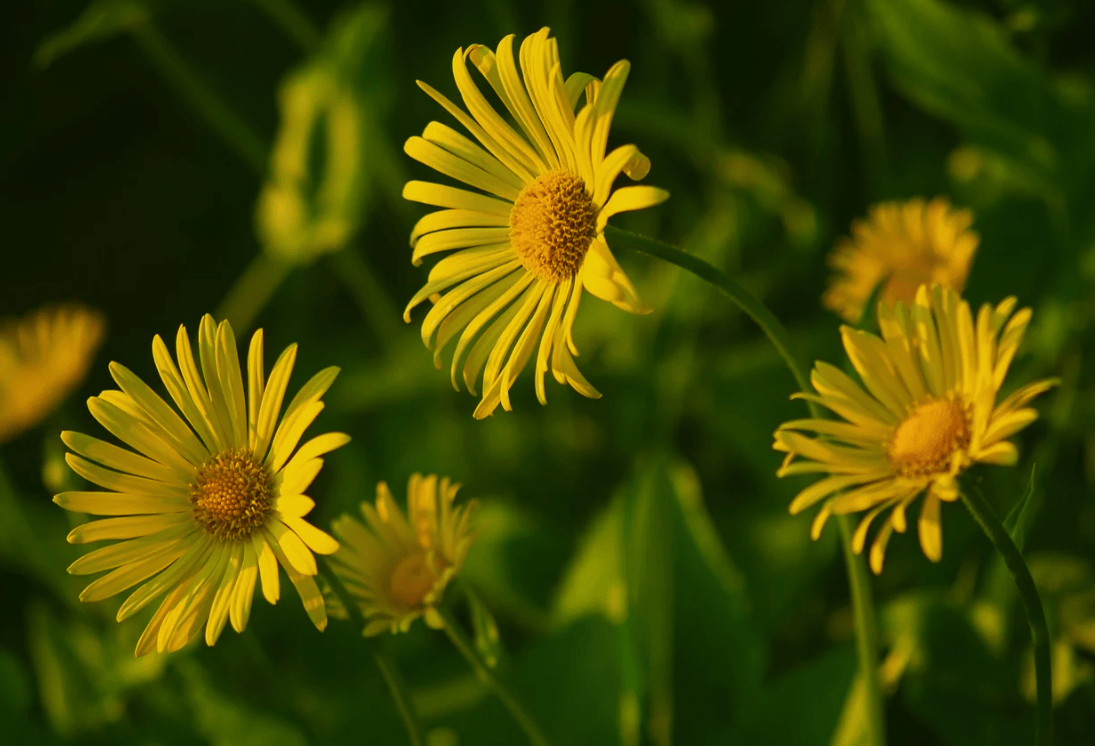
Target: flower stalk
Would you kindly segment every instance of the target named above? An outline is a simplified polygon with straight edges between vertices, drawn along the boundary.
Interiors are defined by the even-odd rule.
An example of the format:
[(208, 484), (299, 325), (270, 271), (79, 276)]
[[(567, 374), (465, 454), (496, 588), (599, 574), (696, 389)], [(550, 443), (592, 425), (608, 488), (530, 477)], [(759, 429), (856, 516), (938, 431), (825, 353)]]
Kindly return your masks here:
[(473, 646), (448, 610), (439, 608), (438, 613), (444, 623), (443, 630), (456, 648), (472, 667), (480, 679), (504, 705), (524, 732), (533, 746), (550, 746), (548, 739), (540, 727), (526, 709), (483, 661), (476, 652)]
[[(407, 732), (408, 738), (412, 746), (424, 746), (422, 732), (407, 687), (393, 661), (372, 639), (363, 636), (362, 640), (372, 656), (388, 687)], [(357, 627), (359, 631), (365, 629), (366, 623), (360, 610), (337, 575), (328, 564), (324, 562), (320, 567), (322, 575), (345, 609), (351, 623)]]
[[(609, 226), (605, 230), (606, 238), (612, 247), (625, 248), (659, 258), (688, 271), (711, 285), (728, 297), (761, 328), (782, 358), (802, 391), (809, 390), (804, 367), (793, 349), (787, 330), (773, 313), (749, 291), (713, 265), (669, 245), (642, 235)], [(866, 742), (874, 746), (882, 746), (885, 742), (885, 727), (882, 696), (878, 670), (878, 650), (876, 620), (866, 560), (852, 550), (852, 530), (848, 516), (835, 516), (839, 526), (853, 609), (859, 668), (867, 687)], [(820, 418), (822, 413), (813, 402), (806, 401), (813, 417)]]
[(1036, 734), (1035, 743), (1039, 746), (1051, 746), (1053, 728), (1052, 697), (1051, 654), (1048, 628), (1042, 604), (1033, 579), (1020, 551), (987, 501), (977, 490), (964, 489), (961, 493), (961, 500), (989, 539), (1011, 573), (1027, 616), (1033, 642), (1037, 696), (1036, 711)]

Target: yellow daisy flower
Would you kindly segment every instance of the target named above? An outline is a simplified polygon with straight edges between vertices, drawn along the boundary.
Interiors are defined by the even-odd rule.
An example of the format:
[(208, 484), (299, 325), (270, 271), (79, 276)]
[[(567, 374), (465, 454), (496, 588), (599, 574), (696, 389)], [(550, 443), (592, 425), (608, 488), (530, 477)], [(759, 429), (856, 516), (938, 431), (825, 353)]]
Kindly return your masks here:
[(912, 303), (920, 284), (938, 284), (962, 292), (980, 237), (969, 229), (973, 221), (971, 211), (953, 209), (945, 198), (938, 197), (927, 203), (919, 197), (903, 203), (891, 202), (874, 205), (866, 221), (853, 221), (851, 239), (842, 239), (829, 257), (829, 263), (836, 271), (823, 298), (823, 304), (850, 322), (858, 322), (871, 295), (878, 283), (886, 280), (879, 299), (890, 304), (898, 302)]
[(313, 577), (318, 571), (313, 553), (333, 554), (338, 542), (303, 519), (315, 503), (303, 494), (322, 468), (320, 456), (349, 442), (348, 435), (328, 432), (296, 448), (304, 432), (325, 406), (320, 400), (337, 376), (338, 368), (323, 369), (301, 388), (277, 422), (296, 356), (296, 344), (282, 352), (268, 378), (264, 376), (262, 330), (253, 336), (248, 357), (246, 394), (232, 328), (205, 315), (198, 330), (199, 372), (185, 327), (179, 329), (176, 340), (177, 367), (160, 336), (153, 340), (153, 357), (163, 383), (185, 420), (134, 373), (114, 362), (109, 369), (120, 390), (107, 390), (87, 403), (94, 418), (133, 451), (75, 432), (63, 432), (68, 464), (80, 476), (111, 491), (64, 492), (53, 500), (68, 511), (113, 517), (82, 524), (69, 534), (68, 542), (78, 544), (107, 540), (123, 541), (85, 554), (67, 569), (79, 575), (110, 571), (87, 586), (79, 598), (86, 603), (106, 599), (143, 582), (124, 602), (116, 615), (119, 623), (167, 593), (136, 646), (136, 654), (177, 651), (197, 637), (204, 622), (206, 644), (214, 645), (229, 618), (237, 633), (246, 627), (257, 579), (268, 602), (276, 603), (280, 593), (278, 564), (285, 569), (315, 626), (323, 631), (327, 621), (323, 598)]
[(420, 616), (433, 628), (443, 628), (443, 622), (436, 611), (446, 586), (460, 571), (475, 536), (468, 528), (474, 501), (454, 509), (453, 504), (459, 485), (450, 483), (449, 479), (415, 474), (410, 479), (408, 489), (408, 518), (396, 504), (386, 483), (378, 483), (375, 508), (366, 501), (359, 505), (365, 524), (348, 514), (333, 521), (332, 528), (342, 545), (332, 559), (332, 566), (368, 621), (363, 634), (371, 636), (386, 632), (406, 632), (414, 620)]
[(91, 362), (102, 342), (106, 327), (105, 317), (97, 311), (77, 304), (57, 307), (45, 307), (20, 319), (9, 319), (0, 324), (0, 443), (6, 442), (32, 427), (48, 415), (84, 380)]
[(1013, 312), (1017, 301), (1011, 296), (995, 307), (983, 305), (974, 321), (969, 304), (950, 288), (921, 286), (912, 305), (879, 303), (878, 319), (882, 337), (844, 326), (841, 330), (845, 349), (866, 390), (833, 365), (817, 362), (810, 379), (816, 392), (794, 395), (816, 403), (841, 416), (843, 420), (801, 419), (783, 424), (775, 433), (775, 448), (787, 454), (778, 476), (821, 473), (829, 475), (800, 492), (789, 507), (794, 515), (824, 500), (811, 531), (816, 540), (829, 515), (868, 511), (853, 535), (853, 548), (860, 553), (872, 521), (884, 510), (892, 510), (869, 551), (873, 572), (881, 572), (885, 548), (893, 530), (906, 531), (906, 509), (917, 496), (927, 491), (919, 516), (919, 537), (924, 553), (932, 562), (941, 559), (940, 504), (959, 498), (956, 476), (976, 462), (1013, 465), (1018, 455), (1015, 446), (1006, 439), (1037, 419), (1036, 410), (1023, 406), (1056, 383), (1048, 380), (1027, 384), (997, 404), (998, 393), (1031, 317), (1030, 308)]
[[(412, 180), (404, 188), (404, 198), (443, 208), (419, 220), (411, 235), (414, 265), (430, 254), (458, 249), (433, 267), (427, 283), (409, 302), (404, 319), (409, 322), (411, 309), (428, 298), (435, 301), (421, 328), (424, 342), (435, 347), (435, 364), (440, 367), (441, 350), (459, 334), (452, 364), (452, 381), (458, 389), (458, 370), (471, 394), (482, 370), (482, 399), (473, 416), (482, 419), (500, 404), (510, 411), (510, 387), (535, 352), (536, 397), (545, 404), (544, 375), (549, 368), (556, 380), (591, 398), (600, 396), (576, 368), (573, 326), (583, 289), (631, 313), (648, 313), (604, 240), (606, 221), (616, 213), (658, 205), (669, 196), (664, 190), (643, 186), (612, 188), (621, 171), (635, 181), (647, 175), (651, 162), (632, 144), (605, 153), (609, 130), (630, 66), (626, 60), (615, 63), (601, 82), (584, 72), (562, 77), (557, 44), (545, 27), (521, 43), (519, 75), (510, 34), (493, 51), (479, 44), (455, 52), (452, 71), (469, 115), (425, 83), (417, 84), (478, 140), (479, 145), (444, 124), (430, 122), (422, 136), (408, 139), (404, 151), (416, 160), (479, 191)], [(517, 128), (497, 113), (468, 73), (469, 59), (508, 111)]]

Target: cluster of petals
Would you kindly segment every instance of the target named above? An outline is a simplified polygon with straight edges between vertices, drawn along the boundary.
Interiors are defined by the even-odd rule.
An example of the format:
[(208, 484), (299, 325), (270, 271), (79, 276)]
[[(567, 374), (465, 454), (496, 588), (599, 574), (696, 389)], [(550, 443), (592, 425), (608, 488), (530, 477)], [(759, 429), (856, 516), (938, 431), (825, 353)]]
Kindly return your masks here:
[(345, 514), (333, 522), (332, 527), (342, 546), (332, 559), (332, 567), (367, 620), (363, 633), (370, 636), (386, 632), (406, 632), (415, 619), (422, 617), (429, 627), (440, 628), (444, 625), (437, 609), (446, 586), (460, 572), (475, 536), (468, 525), (475, 503), (469, 502), (457, 507), (453, 505), (459, 486), (446, 478), (413, 474), (408, 483), (406, 516), (395, 501), (386, 483), (379, 483), (375, 505), (365, 502), (360, 503), (361, 520)]
[[(500, 405), (509, 411), (512, 383), (533, 357), (538, 401), (545, 403), (545, 373), (591, 398), (600, 395), (576, 368), (573, 328), (583, 290), (634, 314), (648, 311), (611, 252), (603, 234), (608, 219), (617, 213), (654, 206), (669, 197), (665, 191), (645, 186), (612, 187), (620, 173), (639, 180), (649, 172), (650, 161), (632, 144), (606, 152), (610, 126), (630, 68), (628, 61), (616, 62), (601, 81), (586, 73), (562, 76), (557, 44), (545, 28), (525, 39), (515, 57), (513, 35), (505, 37), (494, 51), (480, 44), (455, 51), (453, 72), (466, 112), (426, 83), (419, 83), (475, 140), (439, 122), (431, 122), (420, 137), (411, 137), (404, 147), (409, 156), (472, 189), (418, 181), (406, 184), (404, 198), (442, 208), (422, 218), (412, 232), (413, 263), (440, 252), (453, 252), (433, 266), (426, 285), (409, 302), (406, 313), (428, 298), (434, 302), (422, 325), (422, 341), (435, 348), (435, 364), (440, 367), (442, 349), (456, 338), (451, 370), (453, 385), (459, 389), (459, 378), (473, 394), (482, 375), (482, 399), (474, 414), (478, 419), (489, 415)], [(466, 65), (470, 61), (508, 113), (509, 121), (497, 112), (474, 81)]]
[[(68, 536), (69, 543), (80, 544), (112, 540), (118, 542), (89, 552), (70, 565), (68, 572), (81, 575), (106, 572), (83, 590), (81, 601), (100, 601), (137, 586), (121, 606), (116, 617), (121, 622), (164, 595), (137, 645), (136, 654), (176, 651), (198, 636), (204, 624), (206, 644), (213, 646), (228, 621), (238, 633), (246, 627), (257, 583), (268, 602), (275, 603), (280, 595), (279, 566), (284, 569), (317, 629), (325, 628), (327, 620), (323, 598), (314, 578), (318, 571), (314, 554), (333, 554), (339, 547), (334, 539), (304, 519), (315, 505), (304, 493), (322, 468), (321, 456), (350, 440), (340, 432), (320, 435), (297, 447), (304, 433), (324, 407), (321, 399), (339, 371), (328, 367), (310, 379), (292, 399), (279, 419), (297, 352), (294, 344), (281, 353), (268, 378), (264, 371), (261, 329), (252, 338), (248, 357), (246, 390), (231, 326), (205, 315), (199, 327), (197, 365), (185, 327), (180, 327), (176, 340), (177, 366), (159, 335), (153, 341), (153, 357), (160, 377), (178, 411), (131, 371), (114, 362), (109, 369), (120, 390), (107, 390), (87, 402), (94, 419), (129, 449), (77, 432), (63, 432), (69, 466), (83, 478), (109, 491), (63, 492), (53, 500), (68, 511), (108, 517), (78, 526)], [(223, 487), (238, 503), (206, 510), (201, 506), (200, 474), (228, 453), (251, 471), (223, 475)], [(230, 532), (216, 530), (232, 527), (240, 506), (254, 508), (251, 521)], [(251, 475), (260, 475), (239, 489), (232, 479)]]
[(822, 503), (811, 532), (816, 539), (830, 515), (866, 512), (853, 536), (853, 549), (862, 551), (871, 523), (883, 512), (890, 511), (870, 550), (870, 565), (876, 573), (881, 571), (886, 547), (893, 531), (906, 531), (906, 510), (919, 495), (926, 493), (918, 518), (919, 541), (926, 556), (935, 562), (942, 556), (941, 503), (958, 499), (957, 476), (974, 463), (1014, 465), (1018, 451), (1008, 438), (1037, 419), (1037, 411), (1025, 405), (1055, 384), (1051, 379), (1029, 383), (998, 402), (999, 393), (1032, 315), (1028, 308), (1015, 312), (1016, 298), (1009, 297), (994, 307), (985, 303), (974, 318), (968, 303), (950, 288), (921, 286), (912, 305), (879, 303), (878, 315), (881, 336), (844, 326), (841, 330), (845, 351), (863, 385), (832, 365), (819, 361), (810, 376), (814, 391), (795, 395), (834, 412), (840, 419), (803, 419), (785, 423), (776, 431), (774, 448), (787, 454), (778, 475), (821, 474), (826, 476), (802, 490), (789, 506), (793, 514)]

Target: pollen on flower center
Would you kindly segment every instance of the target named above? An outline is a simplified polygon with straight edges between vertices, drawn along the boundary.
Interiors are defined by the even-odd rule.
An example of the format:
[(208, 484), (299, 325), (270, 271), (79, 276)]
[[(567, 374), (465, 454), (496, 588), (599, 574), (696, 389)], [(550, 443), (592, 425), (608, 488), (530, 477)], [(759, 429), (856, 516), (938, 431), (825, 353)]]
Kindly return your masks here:
[(413, 607), (420, 604), (432, 589), (436, 580), (435, 575), (427, 563), (425, 554), (418, 553), (407, 557), (400, 562), (393, 571), (390, 580), (390, 593), (392, 598), (403, 604)]
[(558, 282), (576, 275), (595, 234), (597, 210), (581, 178), (575, 173), (565, 170), (555, 170), (542, 175), (525, 187), (518, 196), (509, 216), (509, 234), (511, 242), (525, 268), (540, 278), (552, 282)]
[(962, 403), (951, 400), (930, 402), (916, 407), (895, 430), (887, 449), (887, 455), (891, 463), (900, 475), (908, 477), (922, 476), (946, 471), (955, 452), (968, 446), (970, 439), (969, 421)]
[(206, 532), (222, 540), (231, 541), (242, 539), (264, 524), (272, 506), (272, 491), (269, 473), (263, 465), (257, 463), (248, 448), (226, 450), (213, 456), (199, 468), (190, 489), (193, 514), (196, 521)]

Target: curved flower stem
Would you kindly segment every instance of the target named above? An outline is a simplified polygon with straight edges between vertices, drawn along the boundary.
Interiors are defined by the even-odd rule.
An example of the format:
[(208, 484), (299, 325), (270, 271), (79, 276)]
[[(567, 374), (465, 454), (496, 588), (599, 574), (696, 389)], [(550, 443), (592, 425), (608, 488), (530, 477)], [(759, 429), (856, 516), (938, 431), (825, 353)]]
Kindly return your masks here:
[(497, 678), (492, 670), (482, 661), (449, 611), (438, 608), (439, 614), (444, 623), (444, 631), (457, 649), (475, 670), (478, 676), (491, 690), (508, 710), (534, 746), (549, 746), (550, 743), (540, 727), (507, 687)]
[[(604, 230), (610, 246), (624, 248), (654, 256), (688, 271), (707, 282), (728, 297), (760, 327), (779, 353), (802, 391), (808, 391), (808, 381), (804, 367), (794, 351), (786, 328), (759, 299), (723, 272), (705, 261), (657, 240), (609, 226)], [(878, 647), (875, 615), (868, 572), (864, 558), (853, 551), (851, 544), (852, 531), (848, 516), (835, 516), (839, 526), (853, 607), (860, 674), (865, 679), (868, 701), (865, 723), (867, 742), (873, 746), (882, 746), (885, 742), (884, 711), (878, 669)], [(823, 415), (814, 403), (807, 402), (812, 416), (819, 418)]]
[[(786, 330), (781, 323), (763, 303), (730, 277), (709, 263), (665, 243), (629, 231), (607, 226), (604, 231), (610, 245), (614, 247), (622, 247), (657, 257), (686, 270), (713, 286), (728, 297), (762, 329), (783, 359), (802, 391), (808, 390), (808, 380), (804, 373), (804, 368), (792, 350)], [(816, 416), (815, 405), (808, 403)]]
[(1028, 619), (1034, 647), (1035, 671), (1037, 695), (1036, 718), (1036, 745), (1041, 746), (1050, 746), (1053, 728), (1051, 659), (1048, 628), (1042, 604), (1033, 579), (1020, 551), (984, 497), (975, 490), (964, 489), (961, 493), (962, 501), (999, 553), (1012, 576)]
[[(403, 722), (412, 746), (423, 746), (424, 742), (417, 716), (414, 710), (407, 687), (395, 665), (394, 661), (369, 638), (362, 637), (389, 689)], [(353, 600), (336, 574), (325, 564), (320, 564), (321, 573), (347, 612), (350, 622), (360, 630), (364, 628), (365, 621), (357, 605)]]

